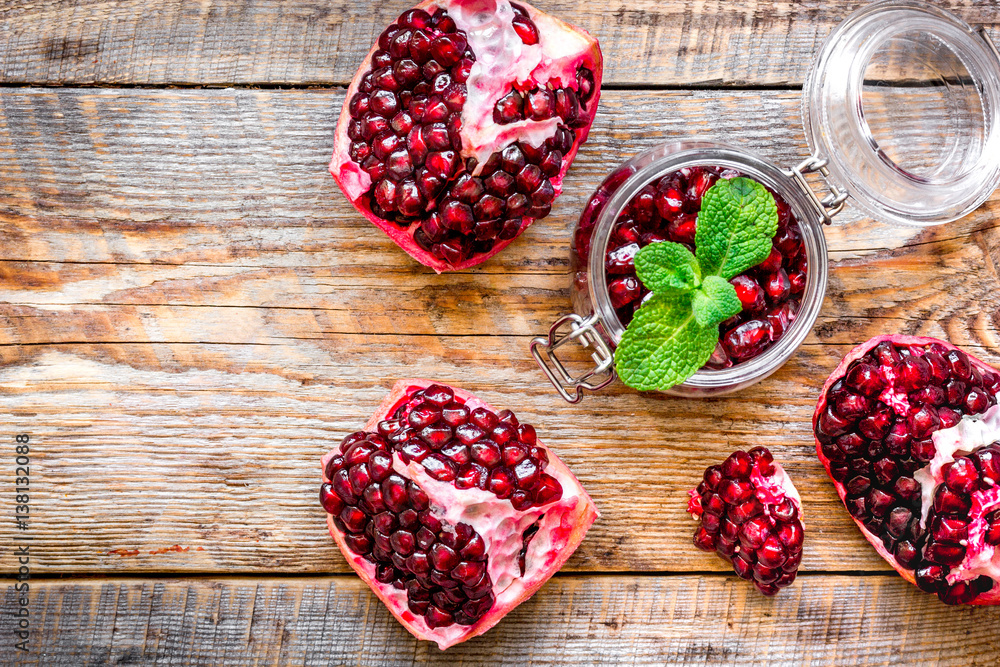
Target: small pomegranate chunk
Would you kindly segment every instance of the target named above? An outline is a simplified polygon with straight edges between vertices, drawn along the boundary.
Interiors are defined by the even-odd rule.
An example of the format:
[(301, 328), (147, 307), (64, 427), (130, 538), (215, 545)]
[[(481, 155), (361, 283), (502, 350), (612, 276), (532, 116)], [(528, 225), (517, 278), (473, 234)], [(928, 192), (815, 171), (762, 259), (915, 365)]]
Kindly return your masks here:
[(548, 215), (573, 158), (586, 140), (598, 106), (603, 60), (597, 41), (582, 30), (547, 15), (522, 2), (466, 0), (426, 0), (405, 13), (383, 31), (349, 86), (337, 126), (330, 172), (352, 204), (413, 258), (438, 272), (463, 269), (479, 264), (512, 242), (532, 222)]
[(520, 422), (511, 410), (498, 411), (460, 389), (421, 380), (400, 380), (363, 430), (346, 436), (339, 446), (324, 456), (320, 503), (327, 513), (329, 530), (351, 566), (408, 630), (418, 638), (435, 641), (443, 649), (487, 631), (512, 609), (533, 594), (575, 551), (597, 514), (595, 506), (568, 468), (538, 440), (534, 426)]
[(694, 534), (694, 544), (702, 550), (715, 552), (731, 563), (737, 575), (752, 582), (764, 594), (770, 596), (794, 581), (801, 559), (804, 534), (799, 496), (790, 479), (765, 447), (755, 447), (748, 452), (736, 451), (721, 464), (708, 467), (700, 484), (690, 492), (689, 511), (700, 523)]
[(909, 336), (879, 336), (855, 348), (845, 357), (823, 387), (813, 420), (817, 451), (849, 513), (870, 543), (904, 578), (948, 604), (1000, 604), (1000, 521), (1000, 411), (996, 397), (1000, 376), (986, 364), (941, 340)]
[[(649, 292), (636, 277), (634, 257), (641, 248), (651, 243), (669, 241), (685, 244), (694, 251), (697, 218), (705, 192), (720, 178), (730, 179), (742, 175), (735, 170), (712, 167), (690, 167), (668, 174), (644, 187), (620, 213), (608, 243), (605, 260), (609, 298), (622, 325), (627, 326)], [(731, 280), (743, 307), (742, 312), (720, 324), (720, 350), (710, 358), (704, 368), (721, 369), (750, 360), (768, 349), (787, 332), (796, 318), (807, 275), (805, 250), (798, 224), (784, 200), (774, 192), (780, 223), (770, 254), (762, 263)], [(574, 245), (578, 266), (587, 267), (590, 250), (590, 236), (601, 212), (613, 193), (633, 173), (628, 169), (620, 169), (609, 175), (587, 203), (574, 236)]]

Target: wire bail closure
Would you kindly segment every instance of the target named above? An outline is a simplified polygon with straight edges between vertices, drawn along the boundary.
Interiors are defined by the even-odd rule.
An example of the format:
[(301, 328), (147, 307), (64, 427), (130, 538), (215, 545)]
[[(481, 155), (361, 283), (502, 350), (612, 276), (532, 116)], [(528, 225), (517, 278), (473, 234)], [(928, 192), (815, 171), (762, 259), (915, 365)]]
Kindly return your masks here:
[(990, 49), (996, 56), (999, 61), (1000, 59), (1000, 50), (991, 38), (986, 30), (985, 25), (980, 25), (977, 31)]
[[(576, 314), (570, 314), (560, 318), (551, 326), (547, 337), (536, 337), (531, 341), (530, 348), (538, 366), (543, 370), (552, 384), (564, 399), (571, 403), (578, 403), (582, 398), (582, 389), (597, 391), (615, 381), (617, 377), (614, 367), (613, 353), (605, 338), (594, 326), (599, 322), (596, 313), (586, 319)], [(555, 354), (556, 349), (572, 340), (578, 340), (584, 348), (592, 349), (591, 357), (595, 363), (595, 367), (578, 377), (573, 377)], [(567, 332), (559, 332), (566, 323), (571, 329)]]
[[(784, 173), (793, 179), (800, 189), (805, 193), (821, 216), (823, 224), (830, 225), (834, 216), (842, 212), (846, 205), (846, 201), (849, 197), (848, 193), (830, 182), (826, 160), (814, 155), (805, 160), (797, 166)], [(807, 182), (804, 175), (809, 173), (816, 173), (820, 174), (829, 191), (828, 195), (821, 199)]]

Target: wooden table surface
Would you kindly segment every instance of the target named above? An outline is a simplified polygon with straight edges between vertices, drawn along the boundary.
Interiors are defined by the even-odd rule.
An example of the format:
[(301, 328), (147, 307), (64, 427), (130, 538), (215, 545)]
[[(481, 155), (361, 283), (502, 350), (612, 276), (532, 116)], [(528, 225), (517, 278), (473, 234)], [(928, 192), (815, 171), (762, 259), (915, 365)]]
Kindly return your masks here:
[[(107, 664), (707, 664), (998, 664), (1000, 615), (996, 608), (949, 608), (903, 581), (879, 558), (850, 521), (814, 453), (809, 421), (821, 383), (850, 347), (876, 334), (899, 332), (944, 337), (995, 363), (1000, 361), (1000, 193), (962, 221), (926, 230), (880, 225), (851, 208), (826, 230), (831, 269), (828, 293), (815, 329), (791, 360), (770, 379), (726, 399), (688, 400), (643, 395), (617, 385), (574, 406), (561, 401), (531, 360), (526, 344), (569, 308), (569, 238), (581, 205), (614, 164), (666, 139), (694, 134), (743, 146), (786, 166), (807, 155), (799, 114), (800, 87), (822, 39), (863, 1), (538, 0), (537, 6), (581, 25), (600, 38), (606, 58), (604, 94), (594, 127), (551, 214), (498, 256), (471, 271), (439, 276), (414, 262), (349, 206), (325, 169), (344, 90), (373, 40), (411, 2), (323, 0), (122, 0), (0, 0), (0, 513), (1, 663), (51, 666)], [(490, 632), (443, 653), (408, 634), (349, 569), (330, 537), (317, 498), (320, 455), (365, 421), (396, 378), (417, 375), (455, 383), (535, 424), (592, 495), (602, 514), (564, 570)], [(693, 549), (685, 495), (707, 465), (755, 443), (769, 447), (793, 477), (804, 499), (807, 539), (798, 581), (773, 599), (763, 598), (716, 557)], [(14, 650), (16, 546), (30, 535), (30, 651)], [(22, 532), (14, 527), (14, 437), (30, 436), (30, 525)], [(1000, 40), (1000, 10), (994, 0), (943, 3)]]

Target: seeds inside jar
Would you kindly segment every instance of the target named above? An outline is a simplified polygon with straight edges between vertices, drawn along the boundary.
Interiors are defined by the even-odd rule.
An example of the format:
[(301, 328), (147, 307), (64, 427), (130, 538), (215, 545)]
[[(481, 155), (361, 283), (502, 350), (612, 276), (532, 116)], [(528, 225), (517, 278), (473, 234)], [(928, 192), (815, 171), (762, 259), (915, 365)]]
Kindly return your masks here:
[[(666, 240), (681, 243), (694, 253), (698, 215), (705, 192), (720, 179), (731, 179), (742, 175), (738, 170), (708, 166), (683, 168), (648, 184), (631, 200), (615, 221), (605, 256), (605, 267), (609, 298), (622, 325), (627, 326), (650, 292), (636, 276), (634, 257), (641, 247)], [(773, 191), (778, 211), (778, 226), (769, 256), (761, 263), (730, 280), (744, 308), (739, 314), (721, 323), (719, 343), (704, 368), (721, 369), (752, 359), (765, 351), (785, 334), (796, 317), (805, 287), (808, 267), (799, 225), (787, 203)], [(613, 174), (594, 194), (585, 209), (576, 233), (575, 248), (582, 266), (587, 264), (591, 233), (601, 210), (624, 179)]]

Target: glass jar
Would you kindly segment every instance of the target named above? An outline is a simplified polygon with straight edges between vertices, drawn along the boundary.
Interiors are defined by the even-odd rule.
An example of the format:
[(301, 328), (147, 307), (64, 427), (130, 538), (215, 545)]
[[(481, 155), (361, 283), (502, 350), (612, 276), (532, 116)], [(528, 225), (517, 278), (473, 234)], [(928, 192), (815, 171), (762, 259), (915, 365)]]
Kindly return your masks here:
[[(924, 226), (945, 223), (963, 217), (982, 204), (1000, 184), (1000, 54), (982, 28), (977, 32), (953, 15), (922, 2), (887, 0), (854, 12), (827, 38), (803, 89), (803, 118), (811, 155), (795, 167), (783, 169), (747, 150), (692, 138), (663, 144), (625, 161), (598, 189), (608, 197), (591, 232), (588, 266), (574, 265), (573, 312), (554, 322), (548, 336), (531, 340), (532, 355), (565, 400), (578, 403), (584, 389), (596, 391), (616, 380), (613, 352), (624, 331), (608, 295), (604, 258), (616, 219), (634, 196), (648, 184), (684, 167), (709, 166), (734, 169), (764, 184), (787, 202), (798, 221), (808, 263), (806, 286), (795, 321), (771, 347), (751, 359), (722, 370), (702, 369), (665, 393), (691, 397), (719, 395), (742, 389), (769, 376), (787, 361), (811, 331), (826, 293), (828, 259), (822, 224), (830, 224), (849, 198), (871, 217), (890, 223)], [(555, 351), (574, 339), (583, 345), (594, 363), (578, 374), (571, 373)], [(813, 190), (805, 175), (816, 173), (828, 191), (822, 197)]]

